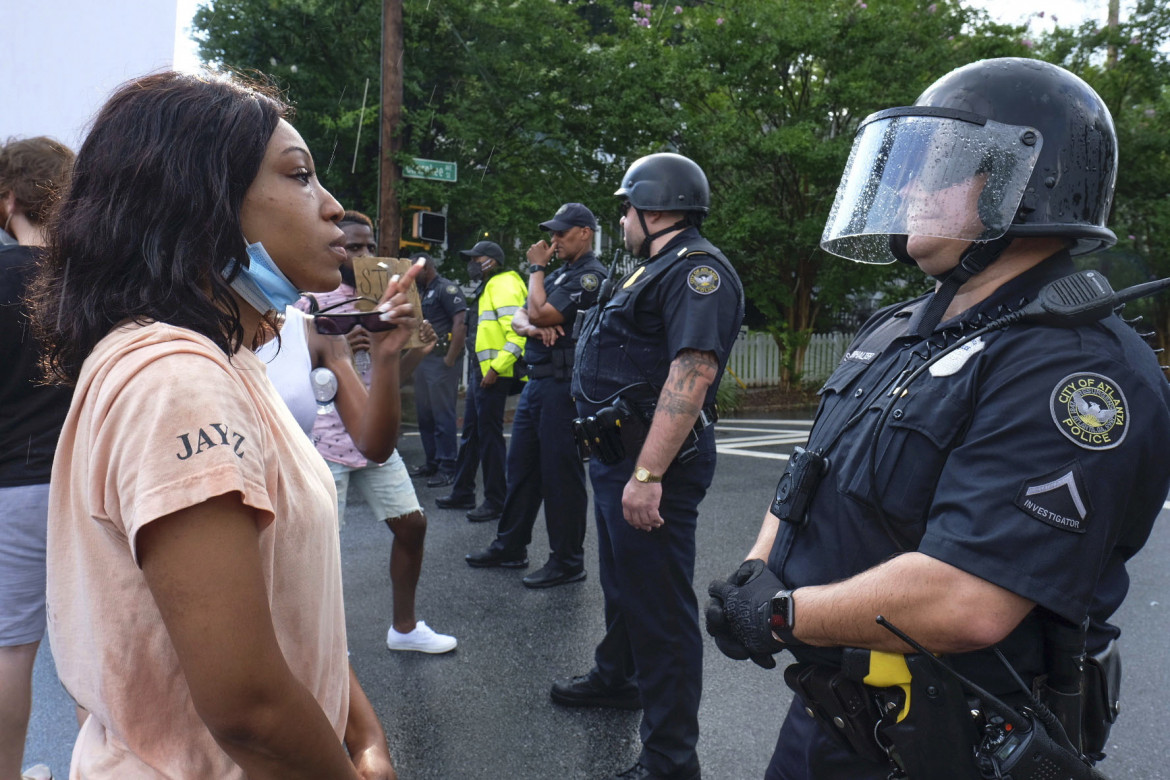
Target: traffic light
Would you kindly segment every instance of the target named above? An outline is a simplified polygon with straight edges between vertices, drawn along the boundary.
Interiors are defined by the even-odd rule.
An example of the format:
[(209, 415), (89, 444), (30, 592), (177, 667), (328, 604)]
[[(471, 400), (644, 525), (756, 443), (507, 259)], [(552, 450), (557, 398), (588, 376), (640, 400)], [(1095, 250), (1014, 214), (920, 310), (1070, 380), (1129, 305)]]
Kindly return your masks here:
[(441, 213), (426, 211), (416, 211), (412, 216), (412, 236), (417, 239), (432, 243), (444, 243), (446, 239), (446, 215)]

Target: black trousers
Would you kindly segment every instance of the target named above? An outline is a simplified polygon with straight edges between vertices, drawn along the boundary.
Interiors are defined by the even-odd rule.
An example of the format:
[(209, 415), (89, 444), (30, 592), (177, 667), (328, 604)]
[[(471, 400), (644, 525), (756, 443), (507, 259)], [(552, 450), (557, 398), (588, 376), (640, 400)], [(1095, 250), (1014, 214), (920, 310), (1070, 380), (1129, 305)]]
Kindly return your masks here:
[(519, 554), (523, 552), (531, 540), (536, 517), (543, 503), (550, 546), (550, 561), (563, 571), (578, 571), (582, 566), (588, 502), (584, 466), (577, 452), (571, 425), (576, 413), (569, 381), (550, 378), (528, 380), (516, 408), (507, 458), (507, 491), (494, 547)]
[(456, 498), (474, 498), (476, 470), (482, 466), (484, 481), (484, 505), (497, 510), (502, 508), (506, 492), (505, 464), (506, 450), (503, 434), (503, 424), (506, 401), (515, 379), (500, 377), (491, 387), (483, 388), (476, 384), (469, 388), (465, 406), (463, 430), (456, 465), (456, 471), (452, 494)]
[(709, 430), (702, 453), (686, 465), (675, 463), (665, 473), (660, 513), (666, 524), (649, 533), (635, 529), (625, 521), (621, 494), (635, 467), (631, 458), (613, 467), (592, 459), (590, 467), (598, 529), (600, 578), (605, 599), (606, 634), (595, 651), (596, 672), (610, 687), (632, 682), (639, 688), (643, 706), (641, 763), (653, 772), (668, 777), (697, 769), (698, 709), (701, 695), (703, 644), (699, 626), (697, 601), (693, 585), (698, 508), (712, 479), (715, 466), (713, 435)]

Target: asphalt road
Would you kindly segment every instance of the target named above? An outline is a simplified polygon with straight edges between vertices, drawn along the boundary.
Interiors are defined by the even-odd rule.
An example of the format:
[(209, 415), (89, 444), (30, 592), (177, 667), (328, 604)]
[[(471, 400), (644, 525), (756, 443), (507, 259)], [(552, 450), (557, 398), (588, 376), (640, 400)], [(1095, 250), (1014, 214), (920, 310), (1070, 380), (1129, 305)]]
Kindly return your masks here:
[[(387, 565), (391, 534), (360, 501), (351, 502), (342, 541), (349, 640), (353, 665), (384, 724), (402, 780), (456, 780), (505, 777), (517, 780), (605, 778), (632, 765), (638, 753), (638, 713), (560, 708), (549, 701), (548, 690), (553, 679), (587, 672), (603, 626), (594, 529), (586, 537), (587, 580), (545, 591), (529, 591), (518, 582), (524, 571), (469, 569), (462, 556), (489, 544), (495, 524), (470, 524), (460, 512), (435, 509), (433, 499), (447, 490), (418, 488), (429, 517), (428, 548), (418, 595), (418, 615), (437, 630), (458, 636), (459, 649), (443, 657), (390, 652), (383, 646), (391, 601)], [(1164, 512), (1149, 544), (1131, 565), (1132, 588), (1117, 620), (1124, 630), (1125, 677), (1121, 716), (1101, 769), (1113, 780), (1170, 778), (1169, 706), (1170, 676), (1166, 647), (1170, 631), (1170, 532)], [(808, 421), (730, 419), (719, 423), (720, 460), (714, 484), (701, 510), (695, 584), (703, 604), (708, 581), (730, 574), (752, 542), (787, 455), (807, 435)], [(764, 671), (751, 663), (728, 660), (707, 642), (699, 751), (706, 780), (744, 780), (762, 777), (790, 696), (778, 670)], [(70, 701), (56, 680), (45, 642), (35, 670), (34, 710), (24, 763), (47, 762), (59, 778), (66, 777), (76, 725)], [(548, 541), (538, 520), (529, 572), (543, 563)], [(418, 435), (407, 431), (400, 448), (409, 464), (421, 460)]]

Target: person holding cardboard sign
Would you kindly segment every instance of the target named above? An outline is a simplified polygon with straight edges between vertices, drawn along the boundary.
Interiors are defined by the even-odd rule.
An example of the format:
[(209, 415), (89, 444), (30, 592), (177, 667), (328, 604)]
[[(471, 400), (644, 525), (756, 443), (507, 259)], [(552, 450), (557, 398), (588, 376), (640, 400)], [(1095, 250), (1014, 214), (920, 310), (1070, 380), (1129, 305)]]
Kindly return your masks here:
[[(394, 535), (389, 564), (393, 594), (392, 623), (387, 632), (388, 649), (438, 653), (450, 652), (458, 641), (452, 636), (437, 633), (414, 615), (415, 596), (423, 559), (426, 519), (401, 456), (392, 445), (388, 457), (383, 453), (381, 462), (365, 454), (337, 409), (317, 416), (313, 429), (313, 439), (333, 474), (338, 498), (339, 525), (343, 526), (349, 485), (356, 486), (375, 515), (386, 523)], [(379, 295), (387, 280), (374, 273), (379, 264), (370, 262), (374, 245), (372, 223), (365, 214), (348, 210), (339, 224), (345, 233), (347, 261), (342, 267), (342, 284), (334, 291), (314, 296), (318, 306), (333, 313), (358, 310), (362, 295)], [(371, 350), (371, 334), (359, 325), (345, 333), (351, 351)], [(397, 383), (393, 383), (393, 408), (400, 409)], [(372, 372), (360, 372), (363, 383), (370, 387)], [(413, 334), (403, 347), (418, 341)]]

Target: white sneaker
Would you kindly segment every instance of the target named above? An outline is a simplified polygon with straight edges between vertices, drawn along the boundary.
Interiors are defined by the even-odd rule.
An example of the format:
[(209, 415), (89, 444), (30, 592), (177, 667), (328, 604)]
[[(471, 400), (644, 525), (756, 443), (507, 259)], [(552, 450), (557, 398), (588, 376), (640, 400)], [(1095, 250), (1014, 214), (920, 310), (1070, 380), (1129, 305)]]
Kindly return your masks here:
[(54, 780), (50, 768), (44, 764), (37, 764), (22, 771), (22, 780)]
[(435, 633), (424, 621), (418, 620), (414, 629), (408, 633), (400, 633), (391, 626), (387, 635), (387, 647), (391, 650), (416, 651), (433, 654), (439, 654), (448, 652), (456, 648), (457, 642), (456, 637)]

